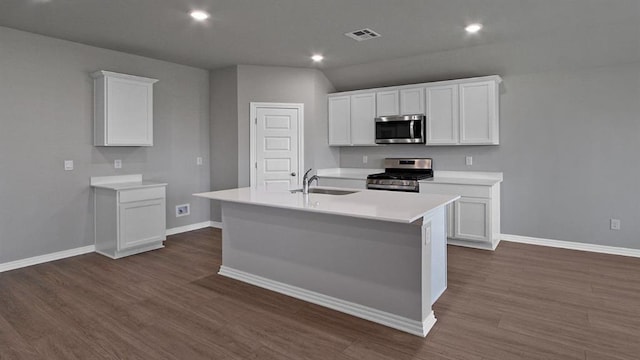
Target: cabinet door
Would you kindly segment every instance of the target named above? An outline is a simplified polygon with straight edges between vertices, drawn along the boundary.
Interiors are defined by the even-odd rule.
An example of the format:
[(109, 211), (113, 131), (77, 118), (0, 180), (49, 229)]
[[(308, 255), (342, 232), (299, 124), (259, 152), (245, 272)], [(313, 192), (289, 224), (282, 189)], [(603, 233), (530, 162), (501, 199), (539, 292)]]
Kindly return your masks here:
[(495, 81), (483, 81), (483, 82), (460, 84), (460, 144), (498, 144), (498, 131), (497, 96), (496, 91), (497, 87)]
[(453, 238), (483, 242), (491, 242), (490, 213), (490, 199), (480, 198), (471, 198), (463, 197), (454, 203), (454, 231)]
[(448, 85), (446, 86), (428, 87), (425, 89), (426, 109), (426, 145), (453, 145), (458, 144), (459, 124), (459, 100), (458, 85)]
[(329, 145), (348, 145), (351, 143), (350, 139), (351, 105), (350, 96), (337, 96), (328, 98), (328, 109), (329, 131)]
[(112, 77), (108, 77), (106, 89), (106, 145), (111, 146), (149, 146), (153, 145), (153, 103), (152, 84)]
[(130, 248), (165, 239), (166, 235), (165, 220), (166, 220), (165, 203), (163, 198), (158, 200), (151, 200), (127, 203), (119, 205), (119, 237), (118, 250)]
[(376, 92), (376, 113), (378, 117), (383, 116), (396, 115), (400, 115), (399, 108), (399, 94), (398, 90), (394, 90), (390, 91)]
[(400, 115), (419, 114), (425, 114), (424, 95), (424, 88), (420, 87), (421, 88), (404, 89), (400, 91)]
[(374, 92), (369, 94), (360, 94), (351, 96), (351, 143), (354, 145), (375, 145), (375, 124), (376, 96)]

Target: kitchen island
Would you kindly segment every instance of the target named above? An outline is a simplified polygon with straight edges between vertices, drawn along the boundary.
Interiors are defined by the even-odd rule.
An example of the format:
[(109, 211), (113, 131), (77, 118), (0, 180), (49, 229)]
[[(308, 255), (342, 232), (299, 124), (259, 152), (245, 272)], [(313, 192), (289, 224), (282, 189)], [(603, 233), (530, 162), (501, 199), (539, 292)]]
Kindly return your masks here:
[(266, 190), (258, 188), (243, 188), (196, 194), (196, 196), (222, 201), (222, 264), (219, 274), (321, 305), (420, 336), (426, 336), (436, 320), (430, 305), (446, 290), (446, 227), (445, 206), (456, 200), (457, 196), (361, 190), (339, 195), (318, 193), (304, 194), (287, 190)]

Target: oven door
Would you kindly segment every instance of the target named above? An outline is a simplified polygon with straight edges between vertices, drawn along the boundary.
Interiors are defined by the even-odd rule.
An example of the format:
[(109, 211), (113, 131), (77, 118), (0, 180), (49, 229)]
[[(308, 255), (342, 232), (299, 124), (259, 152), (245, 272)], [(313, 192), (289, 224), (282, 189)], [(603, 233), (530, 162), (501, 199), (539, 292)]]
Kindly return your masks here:
[(401, 144), (418, 144), (425, 143), (424, 128), (424, 115), (409, 115), (407, 116), (400, 116), (380, 117), (375, 119), (376, 143), (379, 144), (392, 144), (396, 143)]

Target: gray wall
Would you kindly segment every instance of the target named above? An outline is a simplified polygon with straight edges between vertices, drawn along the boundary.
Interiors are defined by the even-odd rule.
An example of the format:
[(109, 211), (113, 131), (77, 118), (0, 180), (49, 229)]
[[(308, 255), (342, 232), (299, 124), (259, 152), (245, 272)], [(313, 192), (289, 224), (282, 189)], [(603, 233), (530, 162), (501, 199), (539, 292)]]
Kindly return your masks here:
[[(211, 136), (212, 142), (211, 166), (212, 186), (213, 190), (250, 186), (250, 129), (249, 115), (251, 102), (304, 103), (305, 146), (305, 168), (326, 168), (339, 166), (339, 149), (329, 147), (327, 143), (328, 126), (326, 100), (326, 95), (335, 90), (323, 73), (315, 69), (307, 69), (286, 67), (240, 65), (211, 71)], [(212, 201), (211, 216), (212, 221), (221, 221), (219, 205)]]
[[(328, 121), (326, 115), (326, 94), (333, 91), (333, 87), (323, 74), (317, 70), (300, 68), (265, 66), (238, 65), (238, 186), (250, 186), (250, 130), (249, 115), (251, 102), (273, 102), (304, 103), (305, 168), (311, 168), (316, 167), (316, 160), (321, 161), (322, 167), (337, 167), (339, 160), (339, 149), (329, 149), (326, 137), (328, 133)], [(321, 100), (320, 104), (316, 103)]]
[[(0, 263), (93, 244), (93, 208), (89, 177), (94, 176), (141, 173), (147, 179), (168, 182), (167, 205), (167, 228), (210, 220), (208, 201), (194, 198), (191, 193), (209, 190), (209, 88), (208, 71), (92, 47), (0, 27), (0, 205)], [(89, 73), (101, 69), (160, 79), (154, 86), (154, 147), (92, 147), (93, 91)], [(191, 216), (175, 218), (174, 206), (183, 203), (191, 203)], [(63, 171), (63, 160), (75, 160), (75, 171)], [(116, 158), (123, 161), (123, 169), (115, 170), (112, 163)], [(196, 156), (204, 156), (204, 166), (196, 166)]]
[[(640, 192), (637, 180), (640, 176), (637, 157), (640, 152), (640, 44), (636, 34), (621, 33), (614, 38), (600, 36), (606, 32), (583, 28), (587, 35), (577, 33), (572, 37), (561, 38), (550, 36), (525, 42), (488, 45), (327, 71), (328, 77), (342, 90), (470, 76), (498, 74), (503, 76), (500, 116), (501, 144), (497, 146), (429, 147), (413, 145), (372, 148), (341, 148), (341, 167), (381, 167), (383, 158), (389, 156), (433, 156), (436, 170), (503, 171), (505, 176), (502, 191), (502, 233), (640, 249)], [(609, 218), (619, 218), (623, 222), (621, 231), (609, 231)], [(474, 156), (474, 166), (466, 167), (464, 161), (466, 155)], [(362, 164), (362, 155), (369, 155), (369, 164)]]
[[(238, 148), (238, 75), (237, 66), (210, 71), (211, 101), (211, 154), (210, 158), (211, 180), (211, 190), (220, 190), (238, 187), (238, 152), (234, 150)], [(220, 207), (218, 201), (211, 201), (211, 218), (216, 221), (221, 220)]]

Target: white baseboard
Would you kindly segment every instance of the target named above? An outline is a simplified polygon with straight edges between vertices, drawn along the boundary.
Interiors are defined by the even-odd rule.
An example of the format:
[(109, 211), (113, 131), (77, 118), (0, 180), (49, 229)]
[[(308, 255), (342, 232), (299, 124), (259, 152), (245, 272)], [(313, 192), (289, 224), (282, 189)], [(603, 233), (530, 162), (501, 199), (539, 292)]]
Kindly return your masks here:
[(95, 252), (95, 245), (86, 246), (43, 255), (28, 258), (0, 264), (0, 273), (3, 272), (25, 267), (66, 258), (89, 253)]
[(191, 231), (198, 230), (204, 228), (211, 227), (218, 228), (222, 228), (222, 222), (206, 221), (205, 222), (197, 223), (178, 227), (172, 228), (166, 230), (166, 235), (168, 236), (186, 232)]
[(221, 266), (218, 274), (283, 294), (338, 311), (371, 321), (415, 335), (425, 337), (437, 321), (432, 310), (424, 321), (420, 322), (362, 305), (322, 294), (255, 275), (224, 266)]
[(573, 242), (549, 239), (530, 237), (517, 235), (501, 234), (501, 240), (506, 241), (520, 243), (566, 249), (600, 253), (625, 256), (640, 258), (640, 249), (635, 249), (625, 248), (583, 243)]
[[(25, 267), (75, 256), (89, 253), (96, 252), (95, 245), (91, 245), (83, 247), (33, 257), (0, 264), (0, 273), (3, 272)], [(166, 236), (200, 229), (208, 227), (222, 228), (222, 222), (206, 221), (204, 222), (168, 229), (166, 231)]]

